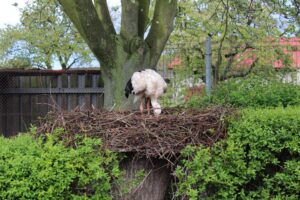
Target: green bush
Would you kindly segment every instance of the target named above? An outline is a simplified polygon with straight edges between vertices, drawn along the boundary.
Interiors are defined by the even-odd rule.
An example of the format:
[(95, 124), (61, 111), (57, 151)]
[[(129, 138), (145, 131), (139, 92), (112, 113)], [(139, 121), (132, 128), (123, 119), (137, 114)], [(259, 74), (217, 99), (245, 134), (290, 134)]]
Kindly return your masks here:
[(220, 142), (211, 148), (199, 147), (187, 147), (182, 154), (184, 158), (179, 166), (176, 170), (176, 174), (179, 180), (178, 187), (178, 195), (189, 197), (189, 199), (198, 199), (201, 197), (204, 199), (279, 199), (299, 199), (300, 183), (300, 107), (289, 108), (261, 109), (249, 109), (242, 112), (239, 120), (231, 120), (228, 132), (228, 139)]
[(187, 104), (186, 107), (205, 107), (210, 105), (219, 104), (223, 104), (238, 107), (274, 107), (281, 106), (286, 107), (292, 105), (300, 105), (300, 86), (295, 85), (290, 83), (283, 83), (282, 81), (275, 79), (267, 79), (259, 77), (250, 77), (252, 78), (240, 79), (233, 79), (220, 83), (213, 93), (211, 97), (206, 96), (202, 97), (196, 96), (192, 98)]
[[(48, 136), (46, 142), (42, 142), (41, 139), (34, 139), (30, 134), (24, 134), (11, 139), (0, 137), (0, 199), (111, 199), (110, 191), (112, 178), (118, 176), (119, 172), (118, 163), (115, 154), (101, 149), (101, 140), (86, 138), (79, 139), (76, 148), (67, 148), (62, 143), (57, 141), (53, 135)], [(59, 135), (62, 130), (57, 130), (55, 135)]]

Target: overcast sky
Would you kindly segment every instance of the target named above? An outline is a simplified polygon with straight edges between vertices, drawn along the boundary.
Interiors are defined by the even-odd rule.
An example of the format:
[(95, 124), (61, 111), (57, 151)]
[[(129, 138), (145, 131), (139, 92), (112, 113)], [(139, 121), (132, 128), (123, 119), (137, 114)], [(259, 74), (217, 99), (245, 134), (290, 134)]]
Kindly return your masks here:
[[(14, 25), (19, 22), (20, 15), (19, 8), (20, 8), (24, 7), (25, 3), (29, 1), (27, 0), (1, 0), (0, 3), (0, 28), (3, 28), (5, 25), (6, 24)], [(111, 6), (120, 5), (120, 0), (107, 0), (107, 1), (110, 7)], [(18, 5), (18, 8), (12, 5), (15, 3), (19, 4)]]
[(4, 0), (0, 1), (0, 28), (3, 28), (5, 24), (15, 24), (19, 22), (20, 14), (20, 13), (17, 7), (16, 7), (11, 4), (18, 3), (19, 6), (22, 7), (24, 6), (26, 1), (22, 0)]

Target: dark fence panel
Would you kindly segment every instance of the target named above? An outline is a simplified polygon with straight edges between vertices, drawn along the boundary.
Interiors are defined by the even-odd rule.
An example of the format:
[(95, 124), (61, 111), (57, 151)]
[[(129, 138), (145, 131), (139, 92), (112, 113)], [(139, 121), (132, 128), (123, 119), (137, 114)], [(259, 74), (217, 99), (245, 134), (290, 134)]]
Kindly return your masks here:
[(92, 107), (96, 109), (101, 109), (103, 106), (104, 98), (104, 94), (100, 79), (100, 74), (99, 70), (72, 70), (68, 71), (42, 70), (0, 70), (0, 134), (7, 136), (12, 136), (18, 134), (16, 133), (27, 131), (31, 124), (34, 124), (38, 118), (46, 115), (49, 111), (54, 109), (63, 110), (70, 110), (78, 107), (81, 109), (88, 109)]

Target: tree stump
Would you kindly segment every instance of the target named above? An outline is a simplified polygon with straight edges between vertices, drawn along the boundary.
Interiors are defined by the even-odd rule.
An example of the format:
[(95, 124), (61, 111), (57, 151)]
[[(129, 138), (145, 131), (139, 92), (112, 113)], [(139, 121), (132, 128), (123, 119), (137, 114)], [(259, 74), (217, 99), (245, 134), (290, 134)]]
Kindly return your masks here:
[(137, 175), (143, 169), (143, 177), (139, 181), (135, 187), (131, 188), (129, 192), (125, 194), (118, 195), (115, 199), (122, 200), (163, 200), (165, 196), (167, 190), (171, 179), (171, 170), (168, 165), (167, 161), (161, 159), (155, 158), (150, 159), (145, 157), (140, 157), (138, 158), (131, 154), (125, 159), (120, 163), (120, 167), (124, 172), (124, 184), (118, 186), (117, 191), (121, 192), (124, 187), (128, 187), (133, 181), (136, 181)]

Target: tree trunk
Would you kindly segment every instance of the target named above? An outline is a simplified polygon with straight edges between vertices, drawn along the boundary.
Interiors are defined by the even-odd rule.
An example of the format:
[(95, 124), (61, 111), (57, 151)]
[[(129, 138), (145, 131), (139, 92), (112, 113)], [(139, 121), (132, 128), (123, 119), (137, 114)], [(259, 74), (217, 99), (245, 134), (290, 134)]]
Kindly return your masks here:
[[(145, 157), (139, 158), (134, 157), (134, 155), (129, 155), (125, 160), (121, 162), (120, 166), (121, 170), (125, 171), (124, 181), (114, 189), (117, 194), (114, 198), (120, 200), (163, 200), (165, 197), (171, 178), (171, 170), (168, 165), (167, 161), (155, 158), (149, 159)], [(142, 176), (140, 177), (136, 176), (142, 171)]]
[(135, 71), (137, 71), (150, 67), (150, 52), (148, 47), (145, 42), (144, 42), (138, 38), (135, 38), (131, 40), (130, 44), (126, 44), (122, 39), (118, 38), (119, 41), (116, 48), (116, 53), (112, 56), (110, 64), (102, 64), (101, 69), (103, 74), (104, 88), (104, 107), (108, 109), (132, 109), (136, 107), (133, 104), (132, 96), (128, 99), (126, 99), (124, 91), (127, 82)]
[(116, 33), (110, 16), (106, 0), (88, 0), (84, 1), (80, 0), (57, 0), (62, 6), (64, 11), (69, 17), (76, 27), (78, 31), (101, 64), (101, 69), (105, 86), (104, 90), (105, 94), (104, 101), (105, 108), (124, 109), (128, 109), (132, 108), (132, 104), (127, 101), (121, 102), (125, 100), (124, 93), (124, 88), (126, 83), (134, 71), (146, 68), (155, 68), (167, 41), (174, 27), (174, 21), (177, 9), (177, 0), (158, 0), (156, 1), (150, 29), (146, 38), (145, 37), (148, 21), (150, 4), (148, 0), (139, 0), (135, 1), (129, 0), (121, 0), (122, 5), (121, 26), (120, 34)]

